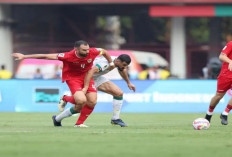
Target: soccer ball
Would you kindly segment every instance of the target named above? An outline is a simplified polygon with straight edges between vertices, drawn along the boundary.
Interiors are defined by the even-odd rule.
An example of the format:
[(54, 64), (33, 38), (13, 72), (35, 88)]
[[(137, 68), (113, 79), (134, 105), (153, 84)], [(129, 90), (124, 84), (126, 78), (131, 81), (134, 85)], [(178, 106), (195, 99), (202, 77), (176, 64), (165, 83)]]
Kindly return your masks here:
[(194, 120), (193, 123), (193, 128), (196, 130), (207, 130), (210, 126), (210, 125), (209, 121), (204, 118), (198, 118)]

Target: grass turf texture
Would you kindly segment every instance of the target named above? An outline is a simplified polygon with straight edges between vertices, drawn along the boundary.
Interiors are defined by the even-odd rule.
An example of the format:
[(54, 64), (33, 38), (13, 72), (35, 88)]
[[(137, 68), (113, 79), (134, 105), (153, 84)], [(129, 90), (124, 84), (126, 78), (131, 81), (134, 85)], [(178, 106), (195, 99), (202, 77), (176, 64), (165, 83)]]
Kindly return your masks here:
[(211, 126), (209, 130), (193, 130), (192, 124), (193, 120), (200, 117), (204, 117), (204, 114), (153, 114), (149, 113), (139, 114), (127, 113), (121, 114), (121, 118), (130, 125), (126, 129), (119, 126), (114, 126), (110, 125), (111, 113), (93, 113), (85, 123), (90, 128), (74, 128), (73, 125), (76, 121), (77, 117), (71, 117), (66, 119), (62, 122), (63, 127), (58, 128), (53, 126), (51, 116), (55, 113), (10, 113), (0, 112), (0, 157), (73, 157), (71, 156), (83, 157), (137, 157), (155, 156), (160, 157), (172, 156), (175, 157), (191, 157), (202, 156), (206, 157), (231, 156), (232, 150), (231, 151), (232, 143), (231, 139), (232, 133), (232, 125), (229, 120), (229, 126), (222, 126), (218, 114), (213, 115)]

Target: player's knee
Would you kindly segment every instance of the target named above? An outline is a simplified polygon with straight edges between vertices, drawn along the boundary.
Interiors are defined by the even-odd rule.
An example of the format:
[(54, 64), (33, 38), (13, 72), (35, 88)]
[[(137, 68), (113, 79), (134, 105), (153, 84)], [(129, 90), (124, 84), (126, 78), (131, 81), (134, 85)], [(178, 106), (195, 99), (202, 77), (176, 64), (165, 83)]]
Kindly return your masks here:
[(115, 97), (123, 97), (123, 90), (122, 92), (121, 90), (117, 92), (114, 96)]
[(86, 99), (75, 99), (75, 103), (78, 105), (82, 105), (86, 104), (87, 100), (86, 102)]
[(216, 99), (221, 100), (222, 99), (224, 95), (222, 94), (217, 94), (215, 95)]
[(89, 100), (91, 101), (87, 101), (87, 105), (91, 107), (94, 107), (96, 105), (97, 101), (98, 100)]
[(82, 106), (80, 105), (75, 105), (73, 108), (73, 109), (76, 113), (80, 113), (80, 112), (82, 108)]

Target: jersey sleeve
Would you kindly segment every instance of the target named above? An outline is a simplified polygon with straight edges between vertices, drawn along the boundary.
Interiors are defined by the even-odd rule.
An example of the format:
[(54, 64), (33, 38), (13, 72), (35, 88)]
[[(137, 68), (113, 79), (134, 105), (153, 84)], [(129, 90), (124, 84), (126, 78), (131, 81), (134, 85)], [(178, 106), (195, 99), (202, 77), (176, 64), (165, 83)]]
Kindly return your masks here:
[(90, 48), (91, 53), (95, 56), (102, 55), (103, 51), (103, 49), (101, 48)]
[(67, 53), (58, 53), (57, 58), (58, 60), (63, 61), (67, 61), (68, 57), (69, 54)]
[(224, 54), (229, 55), (232, 51), (232, 42), (231, 42), (227, 43), (227, 45), (222, 49), (222, 53), (226, 53)]

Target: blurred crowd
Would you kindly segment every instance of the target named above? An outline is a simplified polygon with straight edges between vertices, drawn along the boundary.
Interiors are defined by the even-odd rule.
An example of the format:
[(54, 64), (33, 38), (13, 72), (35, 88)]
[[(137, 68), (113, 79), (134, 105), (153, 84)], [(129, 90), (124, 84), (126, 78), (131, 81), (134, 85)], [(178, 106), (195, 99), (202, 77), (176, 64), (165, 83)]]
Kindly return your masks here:
[[(137, 74), (136, 73), (136, 77), (131, 77), (131, 79), (146, 80), (157, 80), (174, 79), (178, 79), (178, 77), (171, 74), (168, 66), (162, 66), (156, 65), (152, 67), (148, 67), (147, 65), (142, 65), (140, 66), (144, 69), (142, 71)], [(217, 79), (217, 77), (219, 74), (221, 69), (222, 63), (218, 58), (219, 57), (215, 57), (210, 59), (206, 66), (202, 68), (202, 77), (201, 75), (200, 79)], [(53, 75), (48, 78), (46, 77), (46, 73), (43, 73), (40, 67), (37, 67), (35, 70), (31, 79), (61, 79), (62, 75), (62, 66), (58, 65), (55, 65), (54, 67)], [(7, 70), (5, 65), (1, 65), (0, 75), (0, 79), (9, 79), (14, 78), (14, 76), (11, 72)]]
[[(0, 75), (0, 79), (9, 79), (16, 78), (17, 80), (17, 77), (11, 73), (11, 72), (7, 70), (5, 65), (1, 65)], [(47, 79), (46, 77), (46, 73), (43, 73), (40, 67), (37, 67), (34, 72), (31, 79)], [(61, 79), (62, 77), (62, 66), (56, 65), (53, 72), (53, 76), (48, 79)]]
[(145, 65), (141, 66), (143, 67), (143, 71), (141, 71), (138, 75), (138, 79), (140, 80), (144, 80), (149, 79), (147, 80), (152, 80), (163, 79), (161, 80), (168, 79), (171, 75), (171, 74), (168, 67), (166, 66), (162, 67), (157, 65), (152, 67), (148, 67)]

